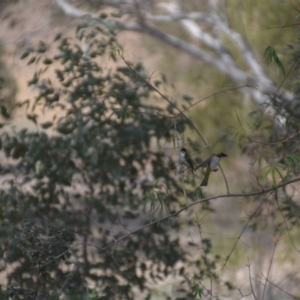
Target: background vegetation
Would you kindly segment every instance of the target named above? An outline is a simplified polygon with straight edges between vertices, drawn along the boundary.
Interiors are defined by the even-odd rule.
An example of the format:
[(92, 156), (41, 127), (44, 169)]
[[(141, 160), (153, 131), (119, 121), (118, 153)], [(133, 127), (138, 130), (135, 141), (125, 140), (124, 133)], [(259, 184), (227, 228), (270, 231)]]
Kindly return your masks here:
[[(163, 43), (143, 35), (134, 40), (133, 33), (123, 33), (128, 17), (137, 16), (138, 24), (143, 24), (138, 13), (149, 9), (139, 6), (133, 15), (124, 10), (125, 19), (116, 15), (116, 11), (93, 1), (82, 3), (73, 2), (66, 8), (60, 0), (50, 8), (45, 3), (35, 8), (47, 13), (48, 22), (27, 35), (27, 39), (12, 36), (23, 23), (15, 17), (16, 11), (24, 9), (24, 18), (33, 8), (18, 1), (4, 4), (1, 18), (5, 60), (1, 60), (2, 78), (1, 93), (2, 121), (1, 147), (2, 151), (0, 205), (1, 295), (3, 299), (205, 299), (228, 297), (232, 299), (296, 299), (300, 297), (298, 272), (296, 264), (299, 248), (297, 237), (299, 230), (299, 103), (297, 26), (283, 27), (297, 21), (297, 2), (270, 1), (255, 1), (250, 4), (233, 1), (210, 2), (203, 7), (187, 1), (181, 7), (184, 13), (199, 11), (208, 14), (225, 10), (230, 28), (247, 40), (260, 66), (272, 81), (277, 93), (265, 93), (261, 99), (250, 92), (261, 88), (248, 83), (239, 84), (231, 77)], [(183, 146), (187, 148), (197, 166), (213, 152), (226, 152), (230, 156), (220, 164), (222, 170), (213, 174), (208, 188), (199, 188), (203, 175), (200, 168), (196, 171), (196, 185), (192, 184), (190, 172), (179, 164), (178, 151)], [(239, 69), (254, 75), (234, 41), (207, 26), (207, 32), (228, 49)], [(153, 26), (166, 33), (176, 35), (183, 41), (199, 45), (177, 24), (164, 23)], [(74, 6), (81, 12), (88, 11), (95, 15), (74, 18)], [(210, 48), (202, 40), (199, 46), (218, 57), (218, 51)], [(163, 14), (158, 0), (152, 8), (151, 13)], [(10, 75), (14, 73), (20, 92), (16, 97), (16, 84)], [(289, 91), (293, 98), (287, 99), (282, 91)], [(50, 20), (60, 20), (59, 27)], [(32, 91), (25, 90), (25, 82)], [(22, 66), (25, 74), (16, 66)]]

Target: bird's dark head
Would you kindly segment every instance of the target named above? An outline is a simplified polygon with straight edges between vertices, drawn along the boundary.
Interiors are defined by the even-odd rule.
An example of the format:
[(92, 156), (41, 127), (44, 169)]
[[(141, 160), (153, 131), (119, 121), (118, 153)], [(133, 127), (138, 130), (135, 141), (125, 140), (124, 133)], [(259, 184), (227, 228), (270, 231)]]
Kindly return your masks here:
[(182, 149), (179, 151), (184, 152), (186, 153), (187, 152), (185, 148), (181, 148)]
[(226, 155), (226, 154), (222, 152), (222, 153), (217, 154), (218, 157), (227, 157), (229, 155)]

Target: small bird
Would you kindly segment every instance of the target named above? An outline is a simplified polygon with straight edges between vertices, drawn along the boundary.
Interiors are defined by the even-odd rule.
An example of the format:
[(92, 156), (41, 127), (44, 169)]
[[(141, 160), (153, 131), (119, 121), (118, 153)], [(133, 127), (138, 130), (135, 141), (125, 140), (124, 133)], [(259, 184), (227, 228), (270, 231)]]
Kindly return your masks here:
[(229, 156), (224, 153), (220, 153), (218, 154), (214, 154), (210, 156), (207, 160), (203, 162), (202, 167), (205, 168), (205, 167), (207, 168), (206, 171), (205, 176), (200, 186), (207, 186), (209, 177), (212, 170), (214, 172), (218, 171), (217, 167), (222, 157), (226, 157)]
[(194, 168), (193, 163), (190, 157), (185, 148), (181, 148), (180, 151), (180, 157), (181, 163), (188, 167), (190, 169), (191, 169), (193, 176), (193, 181), (194, 179)]

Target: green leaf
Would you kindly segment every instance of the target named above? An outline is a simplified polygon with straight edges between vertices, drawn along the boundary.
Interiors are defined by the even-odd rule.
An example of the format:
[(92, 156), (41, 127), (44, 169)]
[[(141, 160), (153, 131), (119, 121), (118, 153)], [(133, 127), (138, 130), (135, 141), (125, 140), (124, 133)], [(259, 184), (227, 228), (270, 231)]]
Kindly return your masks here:
[(27, 57), (31, 52), (32, 51), (25, 51), (25, 53), (24, 51), (20, 57), (21, 60)]
[(283, 65), (276, 52), (274, 47), (270, 46), (269, 46), (265, 49), (264, 56), (267, 61), (267, 63), (268, 67), (273, 60), (277, 66), (282, 72), (285, 76), (285, 70)]
[(196, 283), (192, 288), (191, 294), (192, 294), (195, 299), (198, 295), (201, 299), (204, 294), (204, 291), (202, 287), (201, 288), (200, 284)]
[(203, 198), (203, 195), (201, 187), (197, 187), (194, 191), (193, 196), (193, 200), (196, 201)]
[(280, 176), (281, 179), (285, 178), (284, 177), (280, 171), (280, 169), (284, 169), (284, 166), (281, 164), (272, 164), (274, 165), (269, 165), (263, 168), (262, 170), (264, 170), (264, 173), (262, 177), (262, 180), (266, 180), (269, 174), (271, 174), (273, 185), (276, 186), (277, 184), (277, 178), (276, 174)]
[(251, 164), (253, 167), (256, 163), (257, 161), (259, 168), (261, 166), (263, 158), (264, 157), (260, 156), (252, 163)]

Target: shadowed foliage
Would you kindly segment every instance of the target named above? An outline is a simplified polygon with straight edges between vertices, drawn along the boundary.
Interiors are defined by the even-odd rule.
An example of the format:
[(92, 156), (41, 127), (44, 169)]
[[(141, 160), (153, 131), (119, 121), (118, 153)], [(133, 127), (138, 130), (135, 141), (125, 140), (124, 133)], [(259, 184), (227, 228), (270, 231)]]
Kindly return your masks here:
[[(57, 52), (53, 57), (47, 57), (48, 45), (42, 42), (34, 49), (27, 49), (21, 56), (30, 63), (42, 62), (44, 66), (39, 69), (28, 83), (37, 89), (37, 95), (28, 111), (27, 118), (36, 125), (36, 130), (30, 131), (25, 128), (12, 134), (9, 128), (4, 128), (1, 138), (1, 146), (7, 158), (12, 158), (12, 165), (8, 164), (0, 171), (10, 177), (2, 186), (0, 198), (1, 241), (0, 254), (6, 263), (1, 270), (7, 272), (8, 287), (3, 294), (18, 299), (57, 299), (61, 294), (66, 299), (132, 299), (138, 290), (144, 292), (145, 297), (150, 297), (149, 283), (171, 276), (181, 276), (182, 282), (180, 288), (186, 300), (191, 289), (189, 278), (193, 277), (193, 294), (203, 292), (194, 282), (204, 277), (207, 272), (198, 258), (191, 260), (175, 232), (181, 227), (180, 220), (174, 219), (142, 230), (117, 243), (118, 239), (129, 233), (131, 228), (137, 228), (180, 207), (178, 200), (182, 193), (173, 171), (177, 162), (169, 158), (157, 147), (160, 141), (172, 140), (172, 122), (167, 118), (160, 117), (158, 113), (163, 113), (162, 105), (154, 105), (147, 99), (153, 91), (125, 66), (118, 63), (110, 69), (101, 66), (115, 59), (114, 50), (119, 47), (114, 37), (113, 30), (104, 19), (99, 19), (96, 26), (81, 25), (77, 29), (76, 38), (64, 38), (60, 35), (56, 36)], [(141, 76), (146, 77), (142, 64), (132, 65)], [(187, 124), (180, 118), (177, 122), (177, 129), (183, 132)], [(54, 70), (57, 79), (51, 81), (46, 77), (48, 70)], [(50, 120), (37, 113), (37, 107), (52, 116)], [(189, 265), (196, 267), (197, 271), (186, 271)], [(186, 266), (178, 268), (180, 261)], [(17, 105), (29, 105), (28, 101)], [(15, 268), (9, 268), (9, 264), (14, 264)], [(96, 290), (90, 290), (89, 286), (94, 286)], [(172, 113), (172, 106), (167, 110)], [(209, 272), (214, 270), (213, 264)]]

